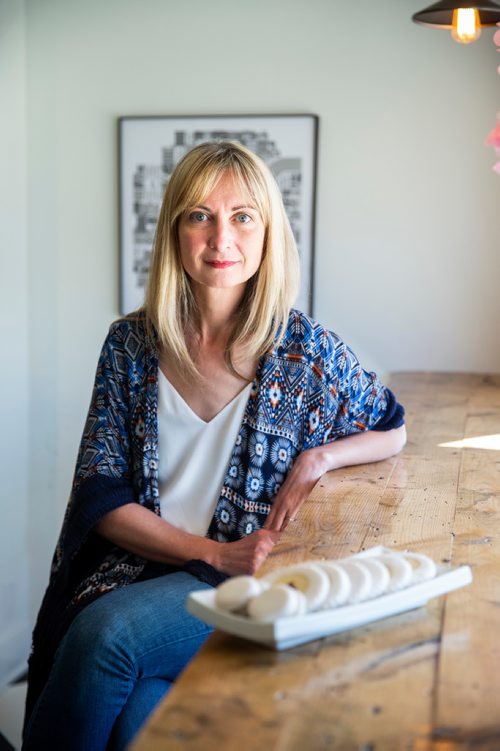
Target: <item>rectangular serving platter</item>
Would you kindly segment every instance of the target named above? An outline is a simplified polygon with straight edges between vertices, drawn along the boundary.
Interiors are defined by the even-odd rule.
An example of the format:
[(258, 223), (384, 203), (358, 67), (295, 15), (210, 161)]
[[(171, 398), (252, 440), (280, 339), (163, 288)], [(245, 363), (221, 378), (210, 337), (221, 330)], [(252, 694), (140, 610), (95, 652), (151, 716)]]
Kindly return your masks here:
[(469, 566), (462, 566), (439, 572), (434, 578), (376, 598), (359, 603), (297, 616), (278, 619), (270, 623), (263, 623), (252, 620), (247, 617), (221, 610), (215, 606), (215, 590), (205, 590), (192, 592), (187, 599), (187, 608), (189, 612), (203, 621), (225, 632), (257, 643), (276, 650), (285, 650), (303, 643), (358, 627), (407, 611), (424, 606), (429, 600), (467, 585), (472, 582), (472, 573)]

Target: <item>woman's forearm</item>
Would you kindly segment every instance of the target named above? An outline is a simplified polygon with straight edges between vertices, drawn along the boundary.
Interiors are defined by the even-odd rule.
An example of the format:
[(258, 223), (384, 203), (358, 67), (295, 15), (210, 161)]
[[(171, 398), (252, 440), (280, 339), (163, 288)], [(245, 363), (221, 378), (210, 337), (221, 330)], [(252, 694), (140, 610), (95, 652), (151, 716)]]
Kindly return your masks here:
[(105, 515), (96, 526), (95, 531), (118, 546), (149, 560), (180, 566), (190, 560), (202, 560), (228, 575), (253, 574), (260, 566), (271, 551), (277, 539), (274, 533), (264, 530), (259, 530), (234, 542), (222, 543), (178, 529), (148, 509), (136, 503), (131, 503), (114, 510)]
[(196, 559), (203, 560), (212, 564), (215, 559), (217, 543), (207, 538), (188, 533), (175, 527), (148, 509), (136, 503), (130, 503), (114, 510), (105, 515), (96, 525), (95, 530), (98, 534), (124, 549), (153, 561), (177, 565), (182, 564), (189, 560)]
[(316, 453), (319, 464), (318, 471), (322, 469), (321, 474), (344, 467), (360, 464), (382, 461), (400, 452), (406, 442), (406, 430), (404, 426), (387, 431), (368, 431), (348, 436), (311, 450)]

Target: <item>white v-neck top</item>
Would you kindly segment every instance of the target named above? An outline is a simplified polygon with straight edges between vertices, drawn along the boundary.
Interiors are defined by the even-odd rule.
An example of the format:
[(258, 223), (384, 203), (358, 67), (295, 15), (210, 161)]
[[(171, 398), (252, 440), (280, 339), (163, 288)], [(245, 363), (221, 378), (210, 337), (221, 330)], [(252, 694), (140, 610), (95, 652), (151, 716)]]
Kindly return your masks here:
[(209, 422), (202, 420), (188, 405), (159, 368), (158, 373), (158, 427), (159, 449), (159, 487), (161, 516), (176, 527), (194, 534), (205, 535), (211, 521), (227, 471), (228, 466), (250, 393), (251, 382)]

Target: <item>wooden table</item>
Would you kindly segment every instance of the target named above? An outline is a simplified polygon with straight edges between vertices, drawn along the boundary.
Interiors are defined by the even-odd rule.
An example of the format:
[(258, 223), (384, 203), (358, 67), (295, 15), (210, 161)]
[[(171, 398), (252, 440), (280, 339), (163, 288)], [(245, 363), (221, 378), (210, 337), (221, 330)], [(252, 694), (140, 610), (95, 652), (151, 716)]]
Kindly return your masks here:
[(401, 455), (388, 461), (331, 472), (319, 481), (296, 524), (290, 526), (263, 570), (303, 559), (342, 557), (378, 544), (424, 552), (441, 561), (472, 566), (474, 584), (430, 602), (427, 607), (279, 653), (216, 631), (182, 675), (133, 745), (133, 751), (322, 751), (454, 751), (458, 749), (500, 751), (500, 435), (494, 449), (440, 445), (470, 437), (500, 434), (500, 376), (410, 373), (395, 375), (390, 383), (407, 410), (408, 443)]

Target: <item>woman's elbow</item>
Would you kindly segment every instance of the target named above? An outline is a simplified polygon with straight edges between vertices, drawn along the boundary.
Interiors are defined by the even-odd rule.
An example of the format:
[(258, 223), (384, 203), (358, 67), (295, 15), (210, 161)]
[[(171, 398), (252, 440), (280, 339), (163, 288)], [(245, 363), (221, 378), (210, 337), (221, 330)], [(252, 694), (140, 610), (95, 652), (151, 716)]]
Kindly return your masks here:
[(390, 432), (393, 433), (394, 447), (394, 454), (398, 454), (404, 447), (406, 443), (407, 439), (406, 426), (404, 424), (399, 427), (394, 429)]

